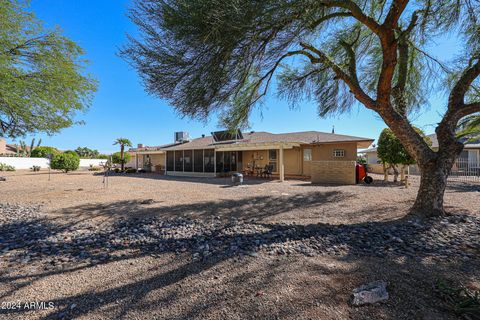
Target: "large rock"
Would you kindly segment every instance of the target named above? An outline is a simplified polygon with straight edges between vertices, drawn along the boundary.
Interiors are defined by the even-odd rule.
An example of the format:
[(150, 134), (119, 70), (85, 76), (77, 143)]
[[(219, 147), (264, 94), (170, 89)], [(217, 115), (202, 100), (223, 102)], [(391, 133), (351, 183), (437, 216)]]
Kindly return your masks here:
[(379, 302), (387, 300), (390, 297), (386, 289), (387, 283), (383, 281), (376, 281), (361, 286), (353, 290), (353, 305), (358, 306), (369, 304), (373, 304)]

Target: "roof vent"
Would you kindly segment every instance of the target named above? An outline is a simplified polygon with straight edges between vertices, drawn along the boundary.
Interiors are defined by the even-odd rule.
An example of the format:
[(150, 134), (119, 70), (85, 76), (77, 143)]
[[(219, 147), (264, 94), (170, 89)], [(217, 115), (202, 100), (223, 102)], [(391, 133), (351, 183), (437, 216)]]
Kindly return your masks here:
[(138, 145), (137, 143), (137, 148), (144, 148), (144, 144), (140, 143)]
[(188, 132), (175, 132), (174, 137), (174, 142), (177, 143), (181, 143), (188, 142), (189, 140), (189, 136)]

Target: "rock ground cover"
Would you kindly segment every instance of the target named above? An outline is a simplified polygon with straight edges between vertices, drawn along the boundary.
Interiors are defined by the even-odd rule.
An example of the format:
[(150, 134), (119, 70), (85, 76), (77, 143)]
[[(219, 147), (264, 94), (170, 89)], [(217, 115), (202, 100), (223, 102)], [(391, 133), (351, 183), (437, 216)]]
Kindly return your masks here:
[[(56, 306), (53, 310), (21, 311), (1, 310), (0, 317), (12, 318), (116, 318), (120, 316), (135, 319), (145, 312), (151, 317), (168, 318), (299, 318), (346, 319), (430, 317), (441, 319), (456, 318), (443, 308), (431, 287), (438, 278), (448, 277), (472, 286), (479, 286), (480, 220), (477, 203), (479, 196), (476, 190), (450, 187), (446, 199), (453, 216), (423, 221), (403, 217), (415, 190), (378, 182), (373, 186), (312, 186), (302, 181), (289, 181), (284, 183), (253, 181), (242, 187), (229, 188), (222, 180), (174, 179), (155, 176), (113, 178), (108, 189), (104, 189), (98, 177), (91, 174), (55, 175), (50, 183), (40, 176), (17, 173), (10, 176), (7, 182), (10, 188), (0, 195), (0, 234), (1, 278), (0, 301), (33, 299), (53, 301)], [(389, 301), (385, 304), (358, 309), (349, 304), (349, 293), (364, 282), (385, 280), (392, 289)], [(408, 301), (417, 301), (417, 305), (407, 305)]]

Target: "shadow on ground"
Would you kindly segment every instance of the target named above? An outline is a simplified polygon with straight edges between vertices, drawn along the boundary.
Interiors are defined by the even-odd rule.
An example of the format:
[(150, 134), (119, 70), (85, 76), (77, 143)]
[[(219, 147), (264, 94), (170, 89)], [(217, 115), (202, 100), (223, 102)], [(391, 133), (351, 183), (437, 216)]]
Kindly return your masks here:
[[(99, 268), (156, 255), (183, 252), (168, 264), (161, 264), (139, 277), (119, 281), (119, 285), (53, 299), (56, 309), (44, 319), (85, 317), (101, 311), (120, 319), (132, 314), (148, 314), (163, 311), (155, 316), (179, 319), (204, 318), (304, 318), (308, 316), (325, 319), (369, 319), (373, 318), (396, 319), (426, 318), (439, 319), (455, 318), (442, 308), (440, 301), (432, 292), (432, 286), (436, 278), (452, 278), (458, 273), (466, 279), (479, 276), (478, 259), (475, 263), (458, 260), (450, 262), (426, 263), (429, 252), (411, 252), (394, 256), (378, 255), (378, 250), (392, 241), (378, 236), (387, 230), (392, 233), (411, 221), (407, 218), (336, 225), (325, 223), (298, 225), (261, 222), (264, 219), (299, 208), (320, 207), (333, 202), (338, 202), (351, 195), (336, 191), (324, 192), (312, 192), (286, 197), (271, 196), (184, 205), (163, 206), (151, 201), (125, 201), (103, 205), (83, 205), (61, 211), (68, 222), (42, 219), (25, 222), (17, 222), (0, 226), (0, 244), (25, 244), (17, 249), (25, 249), (30, 255), (43, 257), (61, 254), (61, 244), (56, 252), (41, 248), (56, 247), (49, 239), (96, 217), (113, 217), (111, 228), (96, 228), (95, 241), (86, 249), (92, 252), (102, 251), (110, 240), (125, 236), (125, 225), (147, 225), (154, 219), (166, 221), (182, 218), (193, 218), (205, 221), (218, 220), (221, 228), (234, 228), (236, 224), (229, 225), (233, 218), (242, 219), (259, 227), (259, 231), (247, 234), (212, 232), (208, 234), (200, 231), (184, 237), (170, 238), (147, 233), (153, 242), (117, 243), (113, 249), (127, 253), (99, 263), (94, 268), (91, 264), (74, 266), (61, 270), (46, 271), (22, 276), (10, 276), (4, 273), (0, 276), (0, 283), (16, 283), (13, 290), (3, 292), (2, 299), (6, 301), (17, 290), (33, 285), (46, 278), (88, 271), (93, 272)], [(347, 248), (344, 255), (308, 257), (296, 255), (267, 259), (260, 257), (250, 257), (243, 252), (215, 252), (203, 260), (194, 261), (190, 259), (196, 244), (206, 240), (235, 244), (240, 236), (246, 243), (259, 243), (263, 245), (279, 244), (318, 236), (329, 239), (328, 246)], [(349, 292), (357, 285), (380, 278), (388, 280), (392, 297), (387, 304), (356, 309), (348, 305)], [(367, 219), (391, 208), (387, 205), (380, 208), (366, 208), (357, 214)], [(417, 241), (429, 231), (427, 225), (410, 234), (405, 243)], [(1, 310), (0, 314), (21, 315), (22, 311)], [(259, 251), (259, 245), (246, 248), (251, 252)], [(359, 242), (358, 237), (372, 239), (366, 243)], [(350, 232), (350, 238), (337, 236)], [(177, 227), (166, 223), (162, 228)]]

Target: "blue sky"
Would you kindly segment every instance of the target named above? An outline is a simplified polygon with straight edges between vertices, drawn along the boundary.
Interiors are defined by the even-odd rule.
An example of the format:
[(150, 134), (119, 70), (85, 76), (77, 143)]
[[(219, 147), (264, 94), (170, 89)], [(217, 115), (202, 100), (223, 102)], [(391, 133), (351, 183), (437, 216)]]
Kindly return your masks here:
[[(135, 144), (157, 145), (172, 142), (174, 131), (188, 131), (191, 137), (197, 137), (218, 129), (216, 118), (212, 118), (208, 123), (183, 118), (165, 101), (149, 96), (144, 90), (135, 71), (123, 60), (117, 56), (118, 48), (126, 43), (126, 33), (135, 34), (136, 28), (125, 15), (131, 1), (123, 0), (31, 0), (31, 8), (40, 19), (49, 27), (59, 26), (66, 35), (86, 50), (86, 57), (90, 62), (88, 70), (100, 83), (91, 108), (84, 114), (79, 114), (76, 120), (83, 120), (86, 124), (65, 129), (55, 136), (36, 135), (42, 138), (42, 145), (54, 146), (60, 149), (74, 149), (79, 146), (87, 146), (106, 153), (116, 151), (113, 141), (118, 137), (127, 137)], [(304, 103), (299, 110), (290, 110), (286, 102), (278, 99), (272, 91), (261, 110), (256, 110), (251, 117), (252, 130), (259, 131), (281, 132), (314, 130), (330, 132), (334, 124), (336, 133), (376, 138), (385, 125), (381, 119), (372, 112), (362, 107), (355, 108), (351, 113), (332, 118), (321, 119), (317, 116), (315, 104), (311, 103)], [(414, 122), (428, 133), (433, 132), (435, 123), (439, 121), (444, 99), (431, 98), (431, 107), (416, 118)], [(450, 56), (454, 49), (447, 43), (435, 50), (436, 55)], [(31, 136), (25, 139), (29, 143)]]

